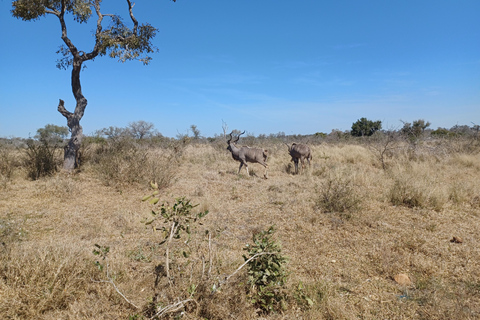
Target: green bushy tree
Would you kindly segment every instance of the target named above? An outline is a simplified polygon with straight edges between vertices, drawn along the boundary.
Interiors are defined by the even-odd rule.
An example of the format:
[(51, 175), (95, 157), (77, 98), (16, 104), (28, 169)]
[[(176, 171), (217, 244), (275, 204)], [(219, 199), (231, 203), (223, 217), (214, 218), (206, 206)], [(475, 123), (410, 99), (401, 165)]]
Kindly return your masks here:
[(362, 117), (362, 118), (358, 120), (354, 123), (352, 125), (351, 135), (359, 137), (364, 136), (370, 136), (374, 134), (374, 133), (382, 128), (381, 123), (381, 121), (372, 121)]
[(418, 120), (413, 121), (413, 123), (404, 122), (402, 121), (404, 125), (401, 130), (401, 132), (409, 141), (414, 142), (418, 141), (424, 133), (425, 129), (429, 127), (431, 123), (422, 119), (418, 119)]
[(63, 126), (59, 126), (51, 124), (47, 124), (44, 128), (37, 129), (37, 133), (35, 136), (35, 138), (42, 142), (46, 142), (50, 145), (58, 145), (63, 143), (64, 139), (66, 139), (68, 135), (69, 131), (68, 132), (68, 127)]

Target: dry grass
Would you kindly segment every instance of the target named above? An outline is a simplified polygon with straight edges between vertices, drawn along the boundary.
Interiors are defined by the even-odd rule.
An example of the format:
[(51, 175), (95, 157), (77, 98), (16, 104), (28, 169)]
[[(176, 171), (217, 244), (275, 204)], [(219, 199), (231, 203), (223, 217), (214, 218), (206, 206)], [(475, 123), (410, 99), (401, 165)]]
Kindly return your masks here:
[[(277, 238), (289, 260), (285, 309), (269, 315), (260, 315), (265, 319), (477, 319), (480, 315), (480, 185), (480, 159), (478, 150), (463, 153), (450, 146), (443, 147), (450, 152), (433, 152), (429, 149), (416, 150), (418, 156), (412, 158), (400, 151), (390, 155), (386, 171), (368, 147), (354, 144), (312, 146), (313, 165), (298, 176), (288, 171), (289, 157), (283, 144), (269, 145), (269, 180), (262, 179), (263, 167), (251, 164), (251, 176), (237, 175), (238, 165), (224, 149), (205, 145), (189, 145), (169, 164), (154, 159), (165, 157), (165, 150), (147, 149), (143, 166), (134, 165), (150, 172), (137, 182), (110, 178), (109, 184), (92, 163), (75, 175), (60, 174), (35, 181), (24, 179), (19, 168), (6, 179), (0, 193), (0, 314), (7, 319), (126, 319), (135, 315), (147, 318), (155, 314), (157, 305), (165, 306), (191, 298), (184, 308), (168, 315), (173, 317), (183, 311), (183, 319), (256, 319), (260, 317), (245, 296), (246, 277), (243, 269), (213, 293), (212, 286), (220, 283), (243, 263), (244, 248), (255, 233), (275, 224)], [(162, 172), (167, 172), (167, 181), (159, 196), (162, 201), (172, 202), (174, 198), (184, 196), (199, 204), (198, 210), (211, 211), (196, 228), (189, 243), (178, 240), (172, 250), (173, 283), (169, 284), (162, 269), (165, 252), (159, 232), (155, 232), (143, 222), (150, 217), (151, 205), (139, 200), (150, 191), (145, 180), (152, 176), (163, 177)], [(111, 248), (106, 261), (92, 254), (95, 244)], [(398, 285), (392, 278), (399, 273), (407, 274), (413, 282), (409, 285)], [(109, 275), (95, 266), (96, 260), (109, 267)], [(119, 169), (130, 170), (122, 158)], [(109, 280), (113, 282), (128, 301), (119, 294)], [(461, 243), (451, 241), (454, 236), (463, 239)]]

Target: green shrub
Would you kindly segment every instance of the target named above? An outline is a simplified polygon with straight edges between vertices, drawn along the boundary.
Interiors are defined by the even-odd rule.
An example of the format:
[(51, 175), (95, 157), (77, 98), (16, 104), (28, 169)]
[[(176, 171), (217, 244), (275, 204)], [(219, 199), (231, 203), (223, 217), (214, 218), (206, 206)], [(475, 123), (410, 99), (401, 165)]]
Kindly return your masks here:
[(267, 313), (283, 308), (285, 296), (283, 289), (287, 276), (285, 266), (287, 259), (281, 255), (281, 246), (273, 240), (274, 227), (272, 226), (267, 230), (257, 233), (253, 235), (253, 245), (247, 244), (244, 249), (249, 253), (242, 257), (247, 261), (248, 273), (248, 285), (249, 283), (248, 293), (252, 303), (258, 308)]
[(382, 128), (381, 121), (375, 121), (375, 122), (367, 119), (363, 117), (352, 124), (351, 136), (355, 136), (360, 137), (373, 135), (374, 133)]

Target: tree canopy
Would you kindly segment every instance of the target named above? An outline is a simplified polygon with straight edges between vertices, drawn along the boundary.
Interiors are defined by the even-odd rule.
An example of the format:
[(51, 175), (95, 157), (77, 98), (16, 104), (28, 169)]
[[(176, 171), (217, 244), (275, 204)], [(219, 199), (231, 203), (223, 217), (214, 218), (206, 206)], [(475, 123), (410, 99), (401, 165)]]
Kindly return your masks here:
[(67, 127), (63, 126), (59, 126), (52, 124), (48, 124), (43, 128), (41, 128), (37, 129), (37, 134), (34, 136), (40, 141), (45, 142), (54, 145), (62, 143), (66, 137), (67, 137), (69, 132)]
[(375, 121), (375, 122), (362, 117), (362, 118), (358, 120), (354, 123), (352, 125), (351, 135), (360, 137), (363, 136), (370, 136), (374, 134), (374, 133), (382, 128), (381, 123), (381, 121)]
[(413, 125), (412, 123), (404, 122), (402, 121), (404, 125), (401, 130), (401, 133), (409, 139), (409, 140), (414, 141), (419, 139), (422, 135), (426, 128), (427, 128), (431, 125), (430, 122), (426, 121), (422, 119), (418, 119), (418, 120), (413, 121)]

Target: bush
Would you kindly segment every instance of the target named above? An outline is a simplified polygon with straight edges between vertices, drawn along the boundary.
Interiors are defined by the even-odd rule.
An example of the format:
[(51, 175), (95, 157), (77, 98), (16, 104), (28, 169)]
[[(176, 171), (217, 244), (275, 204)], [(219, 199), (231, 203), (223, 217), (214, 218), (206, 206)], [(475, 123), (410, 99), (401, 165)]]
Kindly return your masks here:
[(178, 165), (178, 158), (181, 150), (176, 148), (168, 149), (158, 149), (150, 148), (140, 145), (129, 139), (122, 139), (117, 141), (109, 140), (101, 144), (97, 144), (85, 149), (90, 149), (91, 155), (85, 156), (91, 164), (93, 170), (97, 172), (104, 184), (109, 185), (115, 184), (126, 185), (138, 183), (142, 184), (146, 184), (150, 181), (156, 181), (161, 188), (167, 187), (175, 177)]
[(40, 179), (38, 178), (51, 175), (56, 172), (57, 172), (60, 161), (57, 159), (56, 154), (57, 147), (55, 145), (51, 145), (46, 141), (35, 141), (30, 138), (27, 142), (26, 157), (24, 160), (24, 164), (27, 170), (27, 175), (30, 179), (35, 180)]
[(362, 118), (353, 123), (351, 133), (352, 136), (362, 137), (363, 136), (370, 136), (374, 134), (374, 133), (382, 128), (381, 123), (381, 121), (372, 121), (365, 118)]
[(285, 268), (286, 258), (281, 255), (281, 247), (272, 238), (275, 231), (273, 225), (267, 230), (257, 233), (253, 235), (253, 245), (248, 245), (244, 248), (249, 254), (242, 257), (247, 261), (248, 273), (248, 281), (249, 287), (248, 292), (252, 303), (258, 308), (267, 313), (272, 311), (281, 309), (285, 296), (282, 291), (287, 276)]
[(393, 185), (390, 190), (389, 199), (390, 197), (390, 202), (394, 205), (400, 205), (405, 206), (410, 208), (417, 207), (422, 207), (426, 205), (426, 198), (424, 194), (421, 189), (417, 188), (405, 180), (396, 179)]
[(13, 176), (14, 166), (14, 162), (8, 150), (7, 149), (0, 146), (0, 186), (1, 186), (5, 187), (7, 182), (11, 180)]
[[(319, 191), (319, 196), (315, 202), (317, 207), (328, 213), (333, 212), (343, 213), (359, 209), (360, 205), (360, 198), (358, 197), (352, 180), (348, 178), (334, 177), (330, 177), (324, 182), (322, 184)], [(348, 219), (351, 216), (347, 215)]]
[(420, 208), (430, 208), (438, 211), (442, 209), (446, 201), (446, 196), (441, 191), (433, 187), (437, 184), (432, 181), (423, 179), (421, 176), (412, 177), (406, 176), (399, 176), (394, 179), (394, 182), (389, 192), (389, 199), (392, 204), (404, 206), (411, 208), (419, 207)]
[(430, 122), (426, 122), (422, 119), (418, 119), (418, 120), (413, 121), (413, 124), (407, 122), (403, 122), (404, 126), (402, 127), (401, 132), (406, 138), (409, 142), (414, 143), (418, 142), (418, 141), (422, 136), (425, 130), (426, 129), (430, 126)]

